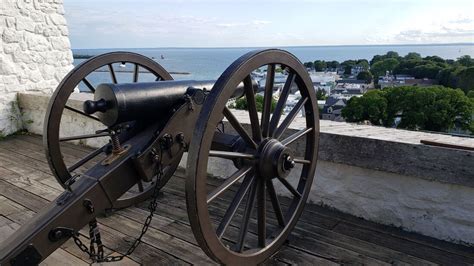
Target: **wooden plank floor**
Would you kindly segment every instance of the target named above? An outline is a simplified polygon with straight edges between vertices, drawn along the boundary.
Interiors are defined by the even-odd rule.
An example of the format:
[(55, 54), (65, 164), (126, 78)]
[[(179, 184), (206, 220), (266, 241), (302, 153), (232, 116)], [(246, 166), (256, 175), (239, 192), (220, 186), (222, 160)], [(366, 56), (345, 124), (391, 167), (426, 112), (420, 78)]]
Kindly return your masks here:
[[(282, 249), (266, 262), (267, 265), (333, 265), (337, 264), (382, 265), (392, 264), (403, 265), (411, 264), (420, 265), (436, 264), (455, 265), (474, 265), (474, 248), (453, 244), (390, 227), (368, 222), (358, 218), (308, 203), (297, 226)], [(44, 157), (41, 137), (24, 135), (10, 137), (0, 142), (0, 242), (14, 232), (19, 226), (36, 214), (35, 213), (60, 194), (62, 190), (51, 174)], [(214, 264), (200, 249), (192, 234), (187, 216), (184, 195), (184, 173), (179, 170), (162, 191), (156, 213), (150, 228), (136, 251), (125, 260), (114, 264), (132, 265), (139, 264), (205, 265)], [(140, 231), (147, 214), (147, 202), (138, 205), (99, 219), (103, 241), (108, 246), (107, 253), (123, 254)], [(42, 265), (81, 265), (90, 263), (87, 257), (70, 240), (44, 261)], [(67, 149), (67, 158), (73, 159), (87, 152), (84, 147), (72, 146)], [(227, 200), (224, 199), (211, 207), (211, 212), (221, 213)], [(283, 205), (289, 200), (282, 198)], [(216, 186), (211, 180), (210, 186)], [(270, 223), (276, 222), (269, 218)]]

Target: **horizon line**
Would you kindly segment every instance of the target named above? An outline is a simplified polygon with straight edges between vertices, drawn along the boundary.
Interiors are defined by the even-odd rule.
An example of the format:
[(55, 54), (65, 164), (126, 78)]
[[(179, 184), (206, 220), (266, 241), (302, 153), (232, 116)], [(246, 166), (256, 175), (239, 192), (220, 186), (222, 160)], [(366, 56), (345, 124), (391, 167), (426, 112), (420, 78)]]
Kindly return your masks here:
[(346, 47), (369, 46), (445, 46), (468, 45), (474, 45), (474, 42), (461, 42), (459, 43), (442, 43), (412, 44), (347, 44), (325, 45), (297, 45), (275, 46), (227, 46), (229, 47), (221, 46), (212, 47), (200, 46), (193, 47), (187, 46), (176, 46), (154, 47), (110, 47), (88, 48), (75, 48), (71, 47), (71, 49), (86, 49), (90, 50), (99, 49), (234, 49), (257, 48), (268, 48), (272, 47), (277, 48), (289, 48), (322, 47)]

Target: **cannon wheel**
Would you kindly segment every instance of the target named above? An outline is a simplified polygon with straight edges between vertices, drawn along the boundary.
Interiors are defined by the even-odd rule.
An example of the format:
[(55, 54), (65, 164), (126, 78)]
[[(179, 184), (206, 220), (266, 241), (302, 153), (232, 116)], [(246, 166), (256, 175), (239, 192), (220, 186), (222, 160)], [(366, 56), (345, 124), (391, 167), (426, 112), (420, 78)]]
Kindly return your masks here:
[[(309, 193), (314, 176), (317, 158), (319, 134), (319, 120), (316, 96), (311, 80), (305, 68), (297, 58), (285, 51), (272, 49), (248, 53), (237, 60), (220, 76), (207, 98), (198, 119), (188, 154), (186, 189), (187, 210), (193, 232), (202, 249), (212, 258), (221, 264), (248, 265), (256, 265), (270, 256), (284, 243), (300, 216)], [(240, 145), (237, 151), (220, 151), (211, 149), (216, 127), (224, 117), (240, 138)], [(241, 124), (230, 108), (230, 98), (237, 86), (243, 80), (248, 108), (251, 134)], [(261, 72), (264, 67), (268, 70), (263, 99), (263, 110), (260, 115), (257, 110), (251, 76), (257, 68)], [(229, 159), (236, 168), (223, 182), (216, 184), (216, 178), (208, 174), (209, 169), (213, 169), (210, 157), (216, 157), (224, 162)], [(275, 75), (278, 70), (286, 71), (288, 75), (276, 104), (275, 110), (271, 112)], [(302, 109), (305, 115), (305, 124), (302, 129), (288, 136), (285, 131)], [(297, 90), (301, 93), (301, 98), (284, 118), (282, 116), (290, 91)], [(278, 198), (276, 189), (287, 194), (290, 198)], [(293, 147), (297, 142), (299, 146), (300, 154)], [(287, 178), (288, 172), (297, 173), (291, 178)]]
[[(61, 149), (66, 148), (62, 143), (72, 136), (60, 136), (61, 128), (61, 121), (65, 109), (82, 116), (86, 119), (95, 120), (101, 124), (101, 122), (94, 116), (86, 114), (81, 110), (76, 107), (69, 106), (67, 103), (73, 92), (81, 82), (89, 89), (89, 93), (93, 93), (95, 89), (94, 85), (90, 83), (90, 75), (98, 71), (110, 73), (110, 79), (103, 82), (117, 83), (117, 81), (121, 76), (116, 70), (119, 64), (123, 67), (130, 65), (134, 68), (129, 71), (132, 76), (128, 82), (138, 82), (141, 76), (144, 75), (149, 79), (156, 80), (172, 80), (171, 76), (164, 68), (154, 61), (144, 56), (135, 53), (125, 52), (112, 52), (96, 56), (83, 62), (70, 71), (57, 87), (50, 100), (45, 119), (43, 140), (47, 159), (50, 167), (55, 177), (64, 189), (73, 181), (72, 177), (87, 169), (87, 164), (92, 162), (97, 163), (100, 158), (110, 152), (110, 143), (87, 154), (79, 160), (70, 158), (66, 161)], [(137, 186), (126, 193), (114, 203), (114, 208), (123, 208), (144, 200), (148, 198), (152, 194), (155, 181), (144, 184), (139, 180), (137, 180)], [(109, 138), (106, 132), (101, 133), (91, 132), (88, 134), (71, 137), (76, 141), (91, 138)], [(174, 165), (168, 168), (160, 180), (160, 187), (164, 186), (176, 169), (177, 165)], [(141, 70), (149, 72), (145, 74)]]

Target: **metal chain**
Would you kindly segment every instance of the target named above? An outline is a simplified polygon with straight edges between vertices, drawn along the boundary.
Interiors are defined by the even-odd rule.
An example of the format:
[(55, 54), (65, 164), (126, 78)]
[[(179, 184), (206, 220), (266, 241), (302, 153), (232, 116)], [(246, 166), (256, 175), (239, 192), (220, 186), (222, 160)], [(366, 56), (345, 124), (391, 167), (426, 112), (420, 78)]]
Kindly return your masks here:
[[(142, 238), (147, 231), (150, 225), (155, 211), (157, 206), (157, 201), (159, 194), (160, 189), (158, 184), (162, 177), (163, 173), (162, 165), (160, 163), (157, 168), (157, 175), (156, 182), (152, 196), (152, 200), (150, 202), (148, 207), (149, 213), (143, 225), (140, 235), (135, 240), (129, 248), (124, 254), (117, 256), (113, 256), (109, 255), (104, 257), (103, 247), (107, 247), (102, 244), (100, 237), (100, 232), (95, 218), (89, 223), (90, 231), (89, 229), (90, 237), (90, 249), (80, 240), (79, 236), (86, 237), (82, 234), (78, 232), (73, 235), (74, 243), (78, 246), (80, 250), (89, 255), (90, 259), (94, 262), (113, 262), (120, 261), (134, 252), (141, 242)], [(97, 245), (97, 254), (95, 251), (94, 245)], [(162, 150), (160, 149), (161, 154), (159, 158), (162, 158)]]

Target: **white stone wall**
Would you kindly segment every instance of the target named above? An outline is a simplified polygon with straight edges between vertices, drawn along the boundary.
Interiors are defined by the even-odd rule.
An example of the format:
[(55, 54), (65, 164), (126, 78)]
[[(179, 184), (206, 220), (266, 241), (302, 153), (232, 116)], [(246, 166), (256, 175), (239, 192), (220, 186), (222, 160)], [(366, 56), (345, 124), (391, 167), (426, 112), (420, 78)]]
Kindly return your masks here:
[(7, 135), (24, 127), (17, 101), (17, 92), (33, 91), (45, 93), (51, 93), (60, 81), (72, 67), (72, 56), (62, 0), (0, 0), (0, 32), (1, 36), (0, 45), (0, 135)]

